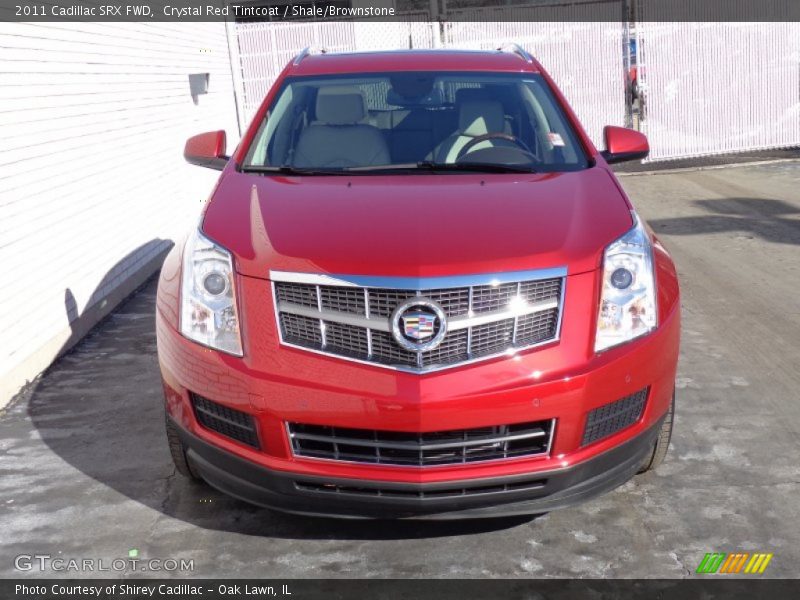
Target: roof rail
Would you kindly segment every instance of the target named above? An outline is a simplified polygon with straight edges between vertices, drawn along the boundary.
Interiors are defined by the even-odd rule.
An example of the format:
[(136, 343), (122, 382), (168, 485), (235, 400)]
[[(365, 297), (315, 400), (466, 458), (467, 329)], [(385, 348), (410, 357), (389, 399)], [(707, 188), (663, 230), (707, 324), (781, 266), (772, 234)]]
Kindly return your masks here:
[(302, 50), (295, 58), (293, 63), (295, 66), (300, 64), (307, 56), (311, 55), (326, 54), (328, 49), (320, 46), (309, 46)]
[(516, 54), (518, 56), (528, 63), (533, 63), (533, 57), (522, 47), (516, 43), (509, 43), (501, 46), (497, 48), (498, 51)]

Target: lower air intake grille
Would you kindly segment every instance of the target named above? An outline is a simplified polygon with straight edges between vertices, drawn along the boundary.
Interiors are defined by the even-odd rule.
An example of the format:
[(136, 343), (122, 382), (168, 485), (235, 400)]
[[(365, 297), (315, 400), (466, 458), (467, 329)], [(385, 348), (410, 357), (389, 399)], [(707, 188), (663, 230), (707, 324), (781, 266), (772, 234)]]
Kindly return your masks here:
[(351, 462), (422, 467), (524, 457), (548, 454), (555, 420), (537, 422), (437, 432), (419, 433), (357, 429), (291, 423), (287, 424), (293, 452), (297, 456), (301, 456)]
[(583, 438), (582, 445), (587, 445), (609, 436), (635, 423), (641, 418), (647, 397), (649, 388), (645, 388), (637, 392), (614, 402), (605, 405), (591, 411), (588, 416)]
[(501, 484), (488, 484), (465, 487), (458, 487), (428, 490), (420, 489), (402, 489), (379, 487), (352, 486), (329, 483), (325, 483), (298, 481), (294, 482), (296, 489), (308, 492), (375, 497), (421, 499), (431, 499), (470, 496), (496, 493), (533, 490), (542, 488), (546, 485), (547, 479), (532, 479), (517, 482)]
[(190, 396), (197, 420), (203, 427), (255, 448), (259, 448), (259, 443), (254, 421), (251, 415), (216, 403), (191, 392)]

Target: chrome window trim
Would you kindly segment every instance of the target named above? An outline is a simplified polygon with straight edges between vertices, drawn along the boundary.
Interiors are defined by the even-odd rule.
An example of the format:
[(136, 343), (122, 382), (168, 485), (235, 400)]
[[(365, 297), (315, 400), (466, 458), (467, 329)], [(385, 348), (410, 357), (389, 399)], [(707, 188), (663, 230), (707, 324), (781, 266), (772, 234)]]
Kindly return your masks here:
[[(362, 466), (371, 468), (406, 469), (417, 471), (422, 470), (449, 469), (454, 468), (467, 469), (477, 466), (490, 465), (494, 463), (503, 463), (518, 462), (528, 460), (548, 460), (552, 458), (551, 452), (558, 422), (557, 418), (553, 417), (549, 419), (541, 419), (550, 421), (550, 434), (546, 450), (540, 453), (520, 456), (471, 461), (472, 462), (420, 466), (385, 463), (374, 463), (351, 460), (307, 456), (295, 453), (294, 446), (292, 442), (293, 435), (289, 427), (289, 422), (284, 421), (283, 426), (291, 456), (294, 460), (319, 462), (337, 464), (346, 464)], [(563, 467), (549, 472), (555, 472), (568, 469)]]
[[(484, 274), (431, 277), (426, 278), (347, 275), (331, 275), (270, 270), (269, 274), (276, 327), (281, 345), (336, 359), (374, 367), (419, 375), (461, 367), (506, 356), (510, 357), (538, 347), (559, 342), (561, 331), (565, 298), (567, 291), (567, 267), (556, 267), (543, 269)], [(275, 283), (295, 283), (319, 286), (336, 286), (362, 288), (366, 291), (370, 288), (416, 290), (418, 295), (424, 290), (470, 287), (468, 312), (472, 312), (472, 288), (476, 286), (535, 281), (561, 277), (561, 292), (559, 300), (541, 301), (517, 310), (494, 311), (477, 315), (461, 315), (447, 319), (449, 331), (467, 328), (468, 333), (477, 325), (514, 318), (518, 317), (558, 307), (555, 337), (535, 343), (445, 365), (419, 366), (423, 353), (417, 353), (417, 366), (393, 365), (343, 355), (288, 342), (284, 339), (280, 321), (280, 306), (290, 306), (293, 314), (320, 320), (324, 337), (324, 320), (365, 328), (368, 338), (368, 347), (372, 349), (371, 331), (391, 332), (390, 319), (383, 317), (378, 318), (322, 309), (318, 294), (318, 309), (289, 303), (279, 303)], [(370, 305), (365, 294), (366, 306)]]

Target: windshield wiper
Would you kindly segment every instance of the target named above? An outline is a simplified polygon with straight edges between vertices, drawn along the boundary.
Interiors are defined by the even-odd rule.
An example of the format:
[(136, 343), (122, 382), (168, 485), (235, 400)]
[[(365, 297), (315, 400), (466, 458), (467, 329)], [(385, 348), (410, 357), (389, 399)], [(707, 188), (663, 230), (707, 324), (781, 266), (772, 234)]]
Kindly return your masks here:
[(289, 165), (273, 166), (245, 165), (240, 170), (244, 173), (279, 174), (288, 175), (318, 176), (341, 175), (348, 175), (347, 171), (343, 169), (332, 169), (302, 168), (294, 167)]
[(431, 172), (436, 171), (488, 172), (493, 173), (533, 173), (537, 172), (528, 167), (515, 165), (507, 165), (495, 163), (441, 163), (430, 161), (422, 161), (414, 163), (404, 163), (355, 167), (348, 167), (343, 170), (347, 173), (373, 173), (378, 174), (382, 172), (401, 171), (417, 171), (422, 170)]
[(424, 169), (434, 171), (459, 171), (478, 172), (501, 173), (536, 173), (532, 168), (518, 165), (510, 165), (495, 163), (472, 162), (452, 163), (444, 163), (429, 161), (421, 161), (416, 164), (417, 169)]
[(535, 173), (533, 169), (523, 166), (492, 163), (476, 163), (472, 162), (456, 163), (442, 163), (430, 161), (422, 161), (414, 163), (380, 165), (356, 167), (348, 167), (337, 169), (300, 168), (288, 165), (272, 166), (246, 165), (240, 168), (241, 172), (248, 173), (276, 174), (314, 176), (326, 176), (330, 175), (343, 176), (362, 173), (376, 173), (405, 170), (415, 171), (422, 170), (431, 172), (438, 171), (450, 171), (496, 173)]

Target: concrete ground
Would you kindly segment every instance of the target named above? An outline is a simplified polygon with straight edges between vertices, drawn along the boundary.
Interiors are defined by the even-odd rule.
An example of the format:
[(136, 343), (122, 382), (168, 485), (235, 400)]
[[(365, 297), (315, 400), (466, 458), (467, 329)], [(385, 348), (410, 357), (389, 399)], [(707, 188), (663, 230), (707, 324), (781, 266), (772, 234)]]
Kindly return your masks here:
[(657, 473), (636, 478), (615, 491), (583, 505), (536, 518), (462, 523), (398, 522), (346, 522), (286, 516), (244, 504), (175, 476), (166, 447), (153, 321), (155, 282), (148, 284), (0, 414), (0, 578), (24, 575), (13, 569), (13, 556), (40, 553), (63, 558), (119, 558), (135, 547), (141, 558), (194, 559), (193, 576), (285, 577), (691, 577), (705, 552), (761, 551), (775, 553), (766, 575), (774, 577), (797, 577), (800, 560), (800, 268), (800, 162), (706, 171), (625, 176), (622, 183), (676, 260), (682, 278), (684, 327), (675, 433), (670, 457)]

